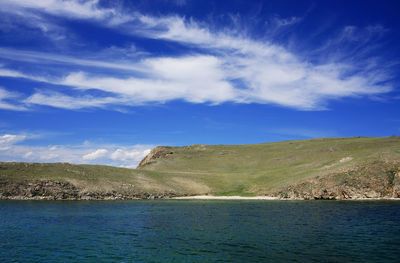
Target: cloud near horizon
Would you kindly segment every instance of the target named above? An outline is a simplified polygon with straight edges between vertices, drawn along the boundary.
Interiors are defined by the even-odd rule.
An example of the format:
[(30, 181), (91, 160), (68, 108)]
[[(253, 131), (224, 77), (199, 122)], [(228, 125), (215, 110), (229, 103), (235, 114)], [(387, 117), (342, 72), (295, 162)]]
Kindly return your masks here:
[(94, 145), (89, 143), (85, 143), (78, 145), (59, 145), (37, 146), (28, 145), (23, 143), (29, 136), (16, 134), (4, 134), (0, 136), (0, 159), (3, 160), (25, 162), (66, 162), (78, 164), (100, 164), (130, 168), (135, 168), (138, 164), (150, 151), (155, 146), (151, 145), (142, 145), (138, 144), (129, 146), (123, 145), (106, 144), (102, 145)]
[[(283, 45), (274, 44), (267, 39), (255, 39), (231, 29), (212, 29), (203, 23), (176, 15), (155, 17), (137, 12), (125, 13), (116, 8), (101, 7), (98, 1), (61, 1), (57, 0), (35, 1), (27, 1), (17, 0), (0, 2), (1, 7), (9, 6), (2, 11), (10, 15), (30, 14), (35, 13), (43, 18), (50, 15), (72, 19), (81, 19), (123, 34), (158, 41), (168, 41), (196, 50), (174, 56), (163, 56), (150, 54), (128, 60), (113, 60), (112, 51), (107, 57), (100, 60), (89, 58), (90, 54), (61, 55), (50, 53), (0, 48), (0, 58), (48, 67), (55, 63), (67, 66), (65, 69), (51, 76), (37, 72), (26, 72), (3, 65), (0, 69), (0, 77), (21, 78), (69, 88), (71, 92), (67, 93), (53, 90), (37, 89), (31, 94), (26, 94), (24, 98), (16, 97), (7, 89), (0, 90), (0, 108), (11, 110), (31, 109), (36, 105), (75, 110), (86, 108), (109, 108), (113, 106), (135, 106), (179, 100), (191, 103), (203, 103), (214, 105), (228, 102), (237, 103), (248, 103), (271, 104), (302, 110), (321, 110), (327, 108), (330, 100), (342, 98), (378, 95), (392, 91), (393, 87), (390, 83), (389, 71), (370, 65), (360, 65), (349, 60), (340, 61), (328, 60), (321, 63), (314, 63), (290, 51)], [(298, 23), (299, 19), (293, 18), (280, 20), (276, 16), (273, 24), (286, 27)], [(346, 28), (346, 37), (358, 33)], [(92, 95), (92, 91), (104, 91), (106, 95)], [(11, 106), (7, 101), (15, 100), (17, 106)], [(115, 70), (121, 71), (116, 75)]]

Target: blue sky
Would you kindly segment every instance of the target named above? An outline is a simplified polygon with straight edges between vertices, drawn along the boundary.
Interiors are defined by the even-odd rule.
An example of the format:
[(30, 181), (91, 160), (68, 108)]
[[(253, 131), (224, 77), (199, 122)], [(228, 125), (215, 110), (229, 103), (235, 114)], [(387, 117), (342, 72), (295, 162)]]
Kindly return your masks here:
[(399, 90), (400, 32), (399, 4), (395, 1), (210, 1), (180, 0), (122, 1), (0, 0), (0, 161), (11, 161), (89, 163), (133, 167), (156, 145), (221, 144), (244, 144), (324, 137), (371, 136), (400, 135), (400, 94)]

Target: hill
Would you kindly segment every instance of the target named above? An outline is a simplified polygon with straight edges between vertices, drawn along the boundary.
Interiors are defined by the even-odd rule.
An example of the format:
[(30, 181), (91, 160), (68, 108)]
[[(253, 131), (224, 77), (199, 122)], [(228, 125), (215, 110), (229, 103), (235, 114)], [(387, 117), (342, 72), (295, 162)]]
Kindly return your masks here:
[[(363, 198), (383, 198), (400, 197), (400, 137), (393, 136), (385, 138), (358, 137), (354, 138), (329, 138), (246, 145), (196, 145), (181, 147), (172, 147), (160, 146), (153, 149), (151, 153), (142, 160), (137, 169), (130, 169), (93, 165), (75, 165), (62, 163), (52, 164), (0, 163), (0, 194), (5, 198), (34, 198), (42, 198), (71, 199), (114, 199), (137, 198), (161, 198), (177, 196), (206, 194), (215, 195), (239, 195), (243, 196), (264, 195), (295, 199), (340, 199)], [(62, 189), (74, 189), (65, 194)]]

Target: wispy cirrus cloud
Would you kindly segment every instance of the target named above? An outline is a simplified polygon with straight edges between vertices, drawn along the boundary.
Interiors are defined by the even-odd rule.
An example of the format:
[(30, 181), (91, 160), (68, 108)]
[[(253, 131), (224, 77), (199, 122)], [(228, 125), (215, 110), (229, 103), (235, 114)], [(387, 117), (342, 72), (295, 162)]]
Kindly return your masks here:
[(57, 108), (68, 109), (73, 110), (85, 108), (102, 108), (110, 104), (120, 104), (124, 102), (124, 98), (110, 97), (95, 97), (87, 95), (78, 97), (76, 96), (70, 96), (55, 92), (51, 92), (45, 93), (41, 92), (37, 92), (24, 100), (23, 103), (27, 105), (42, 105), (49, 106)]
[(11, 9), (7, 5), (4, 9), (3, 5), (0, 14), (3, 17), (0, 20), (0, 32), (6, 33), (16, 31), (25, 32), (25, 35), (29, 35), (33, 32), (49, 40), (54, 41), (61, 41), (67, 38), (67, 30), (63, 27), (51, 21), (39, 14), (32, 12), (23, 11), (16, 9)]
[[(173, 100), (182, 100), (192, 103), (203, 103), (218, 104), (226, 102), (274, 104), (301, 110), (320, 110), (326, 108), (330, 100), (349, 97), (374, 95), (389, 92), (394, 88), (388, 81), (389, 73), (374, 66), (360, 67), (359, 63), (320, 60), (318, 64), (308, 61), (304, 58), (293, 53), (283, 46), (274, 44), (266, 39), (254, 39), (242, 33), (226, 29), (213, 29), (192, 19), (178, 16), (152, 16), (135, 12), (128, 14), (114, 8), (104, 8), (96, 1), (69, 1), (47, 0), (42, 2), (16, 0), (8, 3), (20, 12), (30, 12), (34, 10), (46, 14), (71, 18), (89, 20), (122, 33), (160, 41), (169, 41), (189, 47), (196, 47), (196, 51), (177, 56), (152, 56), (135, 59), (129, 63), (113, 60), (111, 54), (109, 59), (95, 60), (37, 52), (15, 50), (11, 55), (8, 49), (0, 49), (0, 57), (12, 60), (21, 60), (32, 63), (63, 63), (87, 67), (77, 71), (65, 72), (51, 79), (44, 76), (28, 74), (3, 68), (3, 76), (28, 79), (66, 86), (82, 91), (99, 90), (111, 94), (107, 97), (94, 97), (90, 95), (75, 97), (58, 92), (46, 93), (39, 91), (22, 100), (28, 105), (38, 104), (69, 109), (76, 109), (92, 107), (104, 107), (117, 104), (129, 106), (135, 106), (153, 102), (162, 103)], [(131, 75), (119, 76), (111, 72), (97, 72), (89, 68), (99, 67), (132, 71)], [(287, 19), (281, 18), (273, 20), (281, 28), (290, 26), (299, 22), (297, 17)], [(343, 37), (349, 38), (350, 29), (346, 29)], [(6, 11), (12, 12), (9, 7)]]
[(0, 109), (18, 111), (24, 111), (28, 108), (23, 105), (18, 104), (11, 102), (14, 101), (16, 99), (18, 99), (21, 95), (17, 93), (8, 91), (0, 87)]
[(2, 5), (3, 11), (14, 13), (18, 13), (32, 11), (40, 11), (44, 13), (60, 16), (70, 17), (74, 18), (91, 19), (97, 19), (112, 18), (119, 15), (117, 14), (115, 9), (99, 8), (99, 0), (77, 1), (65, 0), (43, 0), (39, 1), (31, 0), (2, 0)]
[[(102, 60), (88, 59), (84, 59), (76, 57), (66, 56), (55, 54), (43, 52), (28, 51), (24, 50), (18, 50), (7, 48), (0, 48), (0, 57), (3, 58), (16, 61), (20, 61), (39, 64), (67, 64), (85, 67), (105, 68), (110, 69), (133, 71), (142, 71), (142, 68), (138, 65), (134, 63), (121, 63)], [(16, 71), (4, 69), (0, 68), (0, 76), (21, 77), (26, 77), (27, 75)], [(109, 57), (114, 57), (114, 53), (110, 51)]]
[[(271, 103), (304, 110), (321, 109), (326, 101), (330, 99), (346, 97), (378, 94), (390, 91), (392, 87), (380, 83), (381, 79), (374, 75), (366, 76), (353, 75), (345, 77), (341, 77), (342, 72), (337, 65), (311, 66), (297, 63), (281, 64), (265, 64), (266, 60), (243, 58), (227, 58), (227, 60), (212, 56), (197, 56), (181, 58), (164, 58), (150, 59), (142, 62), (142, 69), (147, 71), (148, 78), (122, 78), (111, 76), (101, 76), (83, 72), (72, 73), (58, 80), (52, 79), (45, 80), (41, 77), (31, 77), (20, 74), (13, 74), (17, 77), (25, 77), (50, 83), (72, 87), (81, 90), (99, 90), (114, 94), (109, 97), (95, 97), (89, 96), (73, 97), (54, 92), (48, 93), (38, 92), (25, 99), (24, 103), (45, 105), (70, 109), (105, 106), (109, 104), (136, 105), (152, 102), (163, 102), (180, 99), (193, 103), (203, 103), (207, 102), (217, 104), (225, 102), (248, 103)], [(235, 85), (237, 79), (244, 83), (244, 87)]]
[(11, 146), (17, 143), (26, 139), (28, 137), (25, 135), (7, 134), (3, 134), (5, 135), (0, 135), (0, 151), (2, 151), (9, 150)]

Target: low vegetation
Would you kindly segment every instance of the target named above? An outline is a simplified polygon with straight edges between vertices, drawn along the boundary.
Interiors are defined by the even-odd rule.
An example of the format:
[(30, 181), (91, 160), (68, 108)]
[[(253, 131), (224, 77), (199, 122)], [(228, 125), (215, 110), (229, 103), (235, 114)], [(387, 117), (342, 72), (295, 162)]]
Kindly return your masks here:
[(400, 163), (400, 137), (392, 137), (383, 138), (370, 138), (366, 137), (348, 138), (330, 138), (269, 143), (250, 145), (195, 145), (183, 147), (156, 147), (140, 164), (137, 169), (130, 169), (96, 165), (76, 165), (65, 163), (0, 163), (0, 194), (9, 196), (16, 195), (15, 184), (21, 185), (45, 180), (68, 183), (75, 187), (79, 198), (83, 196), (98, 196), (106, 195), (112, 198), (169, 197), (179, 195), (196, 195), (200, 194), (223, 195), (273, 195), (285, 198), (322, 198), (331, 199), (344, 198), (348, 195), (359, 197), (387, 197), (396, 195)]

